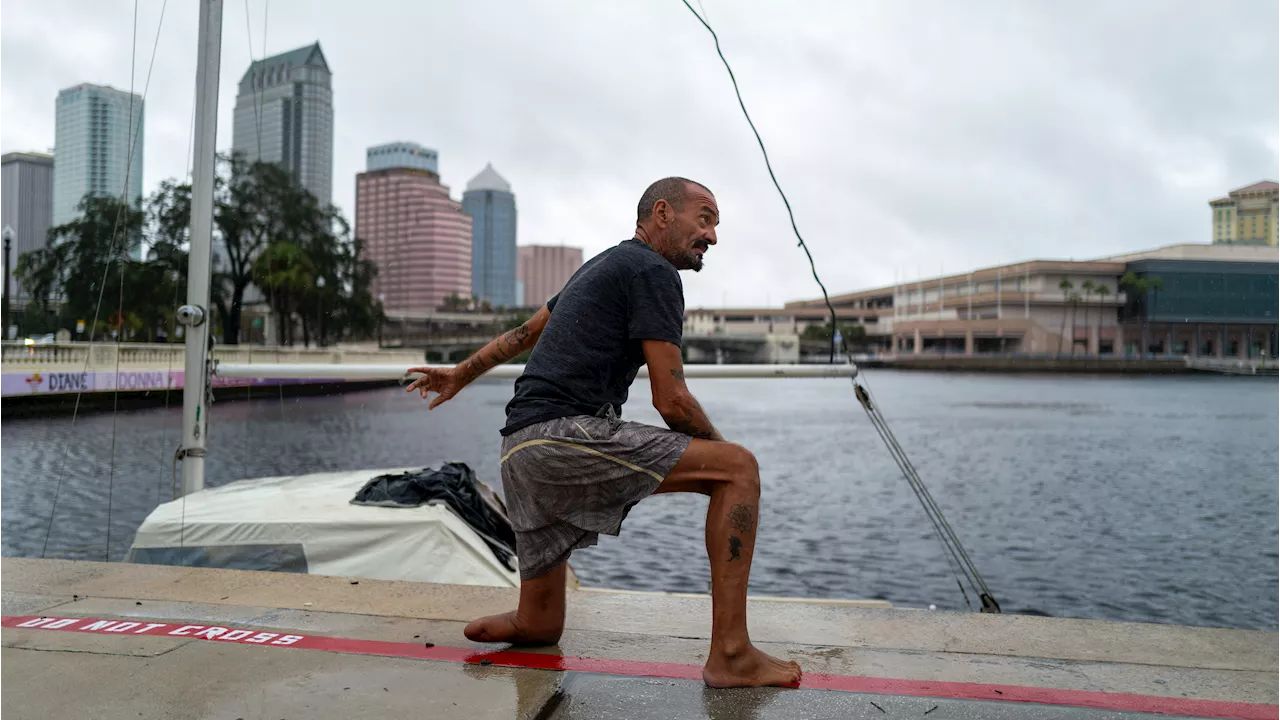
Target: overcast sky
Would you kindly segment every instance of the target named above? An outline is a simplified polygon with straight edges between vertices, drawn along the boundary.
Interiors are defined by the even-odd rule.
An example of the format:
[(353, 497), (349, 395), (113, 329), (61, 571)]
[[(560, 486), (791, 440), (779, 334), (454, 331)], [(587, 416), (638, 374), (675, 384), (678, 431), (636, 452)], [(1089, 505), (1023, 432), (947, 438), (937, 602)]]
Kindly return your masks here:
[[(825, 2), (703, 0), (828, 288), (835, 293), (924, 276), (1043, 257), (1087, 258), (1180, 242), (1206, 242), (1210, 235), (1208, 200), (1260, 179), (1278, 179), (1278, 13), (1275, 0), (978, 1), (852, 0)], [(695, 178), (714, 190), (722, 211), (720, 240), (700, 274), (685, 273), (687, 305), (758, 305), (818, 295), (709, 36), (678, 0), (539, 2), (468, 0), (464, 2), (247, 0), (225, 3), (218, 149), (229, 149), (236, 84), (253, 57), (320, 41), (332, 70), (335, 98), (334, 201), (350, 215), (366, 146), (399, 139), (437, 148), (443, 180), (459, 197), (466, 181), (491, 160), (517, 192), (520, 244), (561, 243), (584, 247), (588, 256), (631, 235), (637, 199), (649, 181), (672, 173)], [(129, 88), (134, 3), (121, 0), (6, 2), (0, 32), (0, 151), (45, 150), (54, 144), (54, 104), (58, 90), (84, 81)], [(146, 102), (145, 190), (188, 171), (196, 53), (196, 1), (177, 0), (166, 7)], [(141, 93), (161, 13), (160, 0), (140, 0), (134, 86)]]

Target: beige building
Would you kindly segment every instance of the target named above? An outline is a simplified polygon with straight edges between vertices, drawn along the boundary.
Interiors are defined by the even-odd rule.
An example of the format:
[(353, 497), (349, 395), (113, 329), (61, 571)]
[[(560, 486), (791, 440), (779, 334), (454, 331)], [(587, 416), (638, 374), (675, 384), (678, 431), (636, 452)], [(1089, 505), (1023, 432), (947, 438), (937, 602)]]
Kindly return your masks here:
[(539, 307), (559, 292), (573, 275), (583, 264), (583, 248), (559, 246), (529, 245), (517, 247), (517, 278), (523, 289), (523, 298), (517, 298), (518, 304), (527, 307)]
[(1210, 201), (1212, 213), (1212, 243), (1217, 244), (1244, 244), (1277, 246), (1279, 228), (1277, 207), (1280, 202), (1280, 185), (1273, 181), (1262, 181), (1230, 192), (1227, 196)]
[[(862, 310), (862, 314), (875, 313), (877, 322), (865, 325), (868, 335), (889, 352), (974, 354), (991, 353), (1110, 353), (1124, 342), (1118, 330), (1116, 309), (1125, 301), (1116, 279), (1124, 273), (1124, 263), (1112, 261), (1080, 262), (1038, 260), (919, 281), (831, 297), (834, 307)], [(822, 308), (821, 299), (787, 304), (787, 308)]]
[[(1277, 249), (1271, 246), (1186, 244), (1088, 261), (1035, 260), (830, 297), (840, 324), (860, 324), (867, 331), (863, 349), (897, 354), (1172, 355), (1276, 357)], [(733, 356), (756, 362), (788, 362), (792, 346), (810, 325), (828, 325), (830, 316), (821, 298), (791, 303), (782, 308), (695, 308), (686, 312), (685, 339), (691, 362)], [(1120, 281), (1128, 272), (1140, 279), (1160, 279), (1161, 287), (1131, 299)], [(822, 343), (808, 343), (802, 352), (820, 354)]]

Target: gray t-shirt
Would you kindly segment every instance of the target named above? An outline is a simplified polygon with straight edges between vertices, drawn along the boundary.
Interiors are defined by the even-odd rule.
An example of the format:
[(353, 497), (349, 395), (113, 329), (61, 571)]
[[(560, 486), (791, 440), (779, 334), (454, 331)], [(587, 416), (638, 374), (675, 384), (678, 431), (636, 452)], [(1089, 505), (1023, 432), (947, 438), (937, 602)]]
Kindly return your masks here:
[(595, 415), (607, 404), (619, 414), (640, 366), (645, 362), (640, 340), (664, 340), (679, 346), (682, 341), (684, 302), (682, 283), (676, 268), (646, 244), (633, 238), (597, 255), (579, 269), (556, 297), (547, 302), (552, 312), (521, 377), (516, 381), (514, 397), (506, 407), (507, 423), (501, 432), (505, 436), (534, 423), (577, 415)]

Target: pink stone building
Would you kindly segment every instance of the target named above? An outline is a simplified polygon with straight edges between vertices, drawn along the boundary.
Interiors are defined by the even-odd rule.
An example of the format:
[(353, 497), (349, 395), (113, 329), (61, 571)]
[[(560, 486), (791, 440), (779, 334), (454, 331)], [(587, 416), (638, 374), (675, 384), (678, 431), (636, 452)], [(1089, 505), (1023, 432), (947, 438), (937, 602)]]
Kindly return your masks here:
[(472, 220), (450, 196), (448, 187), (440, 184), (438, 175), (428, 170), (403, 167), (393, 167), (358, 174), (356, 180), (355, 236), (365, 241), (365, 256), (376, 264), (379, 272), (373, 284), (373, 295), (382, 299), (386, 312), (424, 312), (434, 310), (452, 293), (468, 299), (471, 295)]
[(523, 287), (523, 305), (527, 307), (539, 307), (561, 290), (571, 277), (583, 265), (583, 249), (571, 247), (533, 245), (518, 247), (518, 278)]

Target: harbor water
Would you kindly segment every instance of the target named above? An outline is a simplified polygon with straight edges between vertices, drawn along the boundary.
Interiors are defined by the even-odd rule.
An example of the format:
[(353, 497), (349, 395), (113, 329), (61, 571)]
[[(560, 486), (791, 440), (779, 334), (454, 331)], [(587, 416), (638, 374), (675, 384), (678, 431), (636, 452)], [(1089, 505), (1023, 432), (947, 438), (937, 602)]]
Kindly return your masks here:
[[(1022, 376), (871, 371), (868, 381), (894, 430), (1006, 612), (1273, 630), (1277, 628), (1277, 381), (1263, 378)], [(963, 610), (967, 607), (926, 516), (856, 401), (848, 380), (697, 380), (690, 385), (724, 436), (755, 451), (761, 465), (763, 496), (751, 593), (819, 598), (881, 598), (900, 606)], [(120, 560), (146, 513), (172, 496), (180, 408), (6, 420), (3, 424), (3, 553), (9, 556)], [(499, 488), (499, 433), (512, 382), (481, 380), (435, 411), (396, 388), (322, 396), (216, 403), (211, 410), (208, 473), (210, 486), (242, 478), (338, 470), (419, 466), (454, 460), (471, 464), (482, 478)], [(660, 495), (634, 508), (620, 536), (575, 554), (571, 562), (585, 585), (626, 589), (705, 592), (710, 578), (703, 543), (705, 497)], [(659, 424), (641, 380), (623, 412), (626, 419)]]

